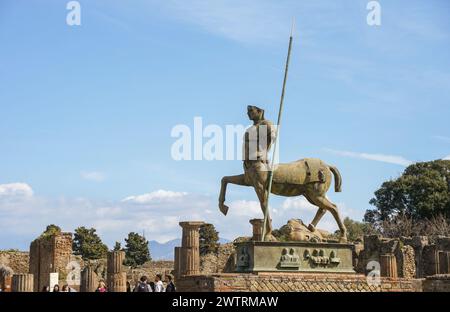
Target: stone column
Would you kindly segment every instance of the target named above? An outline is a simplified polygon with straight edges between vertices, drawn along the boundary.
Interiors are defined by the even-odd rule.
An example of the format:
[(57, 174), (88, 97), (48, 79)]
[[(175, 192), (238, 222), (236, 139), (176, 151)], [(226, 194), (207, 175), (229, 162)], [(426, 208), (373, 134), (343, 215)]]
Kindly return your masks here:
[(83, 270), (81, 274), (81, 279), (80, 292), (95, 292), (96, 289), (98, 285), (98, 279), (97, 275), (93, 269), (92, 267), (88, 266), (83, 269)]
[(107, 261), (107, 280), (108, 290), (111, 292), (126, 292), (126, 272), (123, 272), (123, 263), (125, 256), (125, 251), (112, 251), (108, 252)]
[(199, 240), (199, 232), (200, 226), (204, 224), (204, 222), (198, 221), (191, 221), (187, 222), (181, 222), (179, 223), (182, 228), (182, 244), (180, 252), (180, 275), (200, 275), (200, 263)]
[(33, 274), (28, 274), (24, 273), (26, 274), (14, 274), (12, 278), (12, 291), (15, 292), (33, 292), (33, 281), (34, 277)]
[(107, 275), (108, 287), (108, 291), (111, 292), (126, 292), (126, 285), (127, 279), (126, 272), (120, 272), (116, 273), (108, 273)]
[(181, 268), (181, 247), (175, 247), (174, 250), (174, 274), (176, 279), (180, 278)]
[(382, 277), (398, 278), (396, 257), (392, 254), (383, 254), (385, 255), (380, 255), (380, 272)]
[(253, 228), (253, 233), (252, 240), (255, 241), (262, 241), (263, 226), (264, 220), (262, 219), (252, 219), (248, 221), (252, 224)]
[(107, 272), (114, 273), (122, 272), (123, 270), (123, 264), (125, 257), (125, 252), (123, 251), (110, 251), (112, 252), (108, 252), (107, 259)]

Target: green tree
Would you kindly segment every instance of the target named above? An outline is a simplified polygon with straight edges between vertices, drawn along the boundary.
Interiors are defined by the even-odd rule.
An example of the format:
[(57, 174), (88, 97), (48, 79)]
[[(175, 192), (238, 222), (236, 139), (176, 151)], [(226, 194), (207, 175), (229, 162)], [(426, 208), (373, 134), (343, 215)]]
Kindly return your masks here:
[[(363, 238), (364, 235), (370, 234), (374, 231), (373, 230), (370, 224), (364, 222), (360, 222), (353, 220), (348, 217), (346, 217), (343, 221), (344, 224), (347, 229), (347, 236), (348, 240), (353, 242)], [(337, 236), (339, 235), (339, 230), (335, 232), (336, 237)]]
[(130, 266), (134, 268), (145, 263), (146, 262), (151, 260), (148, 242), (144, 237), (135, 232), (131, 232), (125, 240), (126, 243), (125, 248), (125, 252), (126, 254), (124, 264)]
[(45, 231), (40, 235), (40, 238), (45, 238), (60, 234), (61, 233), (61, 229), (59, 226), (52, 224), (51, 224), (47, 226)]
[(213, 224), (203, 224), (200, 228), (199, 233), (200, 255), (204, 255), (211, 252), (215, 252), (217, 249), (219, 237), (219, 233), (216, 230)]
[(122, 250), (121, 245), (121, 243), (116, 241), (114, 246), (113, 251), (118, 251)]
[(431, 219), (441, 215), (446, 218), (450, 218), (450, 160), (437, 160), (435, 161), (416, 163), (408, 166), (400, 177), (396, 179), (384, 182), (381, 187), (375, 193), (375, 197), (370, 200), (370, 204), (375, 205), (375, 209), (367, 210), (364, 217), (365, 221), (373, 224), (379, 226), (384, 222), (393, 222), (399, 216), (410, 218), (415, 222), (426, 219)]
[(106, 257), (107, 252), (108, 248), (102, 241), (100, 237), (96, 233), (96, 229), (92, 228), (88, 229), (84, 227), (78, 227), (75, 231), (73, 242), (73, 250), (76, 255), (81, 255), (83, 259), (87, 260), (91, 260), (98, 259)]

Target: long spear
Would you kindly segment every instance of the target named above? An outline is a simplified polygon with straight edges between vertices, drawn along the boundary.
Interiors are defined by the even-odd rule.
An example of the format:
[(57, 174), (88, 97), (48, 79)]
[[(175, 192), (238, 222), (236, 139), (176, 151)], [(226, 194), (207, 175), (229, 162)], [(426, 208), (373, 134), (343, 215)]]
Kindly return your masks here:
[(273, 153), (271, 163), (271, 167), (269, 168), (268, 185), (268, 189), (267, 196), (266, 205), (264, 213), (264, 221), (263, 226), (262, 241), (266, 240), (265, 239), (266, 233), (266, 228), (269, 217), (269, 199), (272, 187), (274, 166), (275, 156), (277, 148), (279, 129), (281, 124), (281, 120), (283, 108), (284, 100), (285, 90), (288, 74), (289, 65), (292, 46), (293, 39), (293, 35), (295, 20), (293, 20), (289, 42), (288, 52), (286, 61), (284, 77), (278, 115), (275, 140), (273, 149)]

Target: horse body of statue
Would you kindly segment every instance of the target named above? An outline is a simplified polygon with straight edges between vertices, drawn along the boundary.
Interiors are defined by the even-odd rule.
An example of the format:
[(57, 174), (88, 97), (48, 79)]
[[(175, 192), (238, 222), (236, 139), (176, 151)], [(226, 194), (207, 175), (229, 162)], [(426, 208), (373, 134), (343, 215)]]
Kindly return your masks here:
[[(326, 194), (334, 177), (336, 193), (341, 191), (342, 178), (337, 168), (329, 165), (319, 159), (307, 158), (285, 164), (279, 164), (274, 168), (271, 193), (287, 197), (303, 195), (312, 204), (318, 207), (317, 213), (307, 228), (314, 233), (317, 224), (327, 210), (331, 213), (338, 224), (341, 242), (346, 242), (346, 229), (339, 215), (338, 207), (326, 198)], [(269, 168), (267, 153), (274, 139), (274, 132), (272, 124), (264, 118), (264, 110), (254, 106), (248, 106), (248, 116), (255, 123), (246, 133), (244, 140), (244, 174), (233, 176), (223, 176), (219, 200), (219, 208), (222, 213), (227, 214), (228, 208), (225, 204), (226, 187), (228, 183), (253, 187), (258, 197), (262, 211), (267, 213)], [(272, 227), (269, 216), (267, 216), (266, 232), (265, 241), (276, 240), (271, 233)]]

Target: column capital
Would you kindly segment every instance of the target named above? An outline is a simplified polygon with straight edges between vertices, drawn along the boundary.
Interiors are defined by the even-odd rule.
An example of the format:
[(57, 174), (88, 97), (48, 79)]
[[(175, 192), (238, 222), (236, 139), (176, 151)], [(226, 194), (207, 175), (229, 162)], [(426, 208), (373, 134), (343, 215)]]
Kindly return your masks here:
[(181, 221), (183, 222), (179, 222), (179, 224), (182, 228), (189, 227), (199, 227), (204, 224), (206, 223), (202, 221)]

